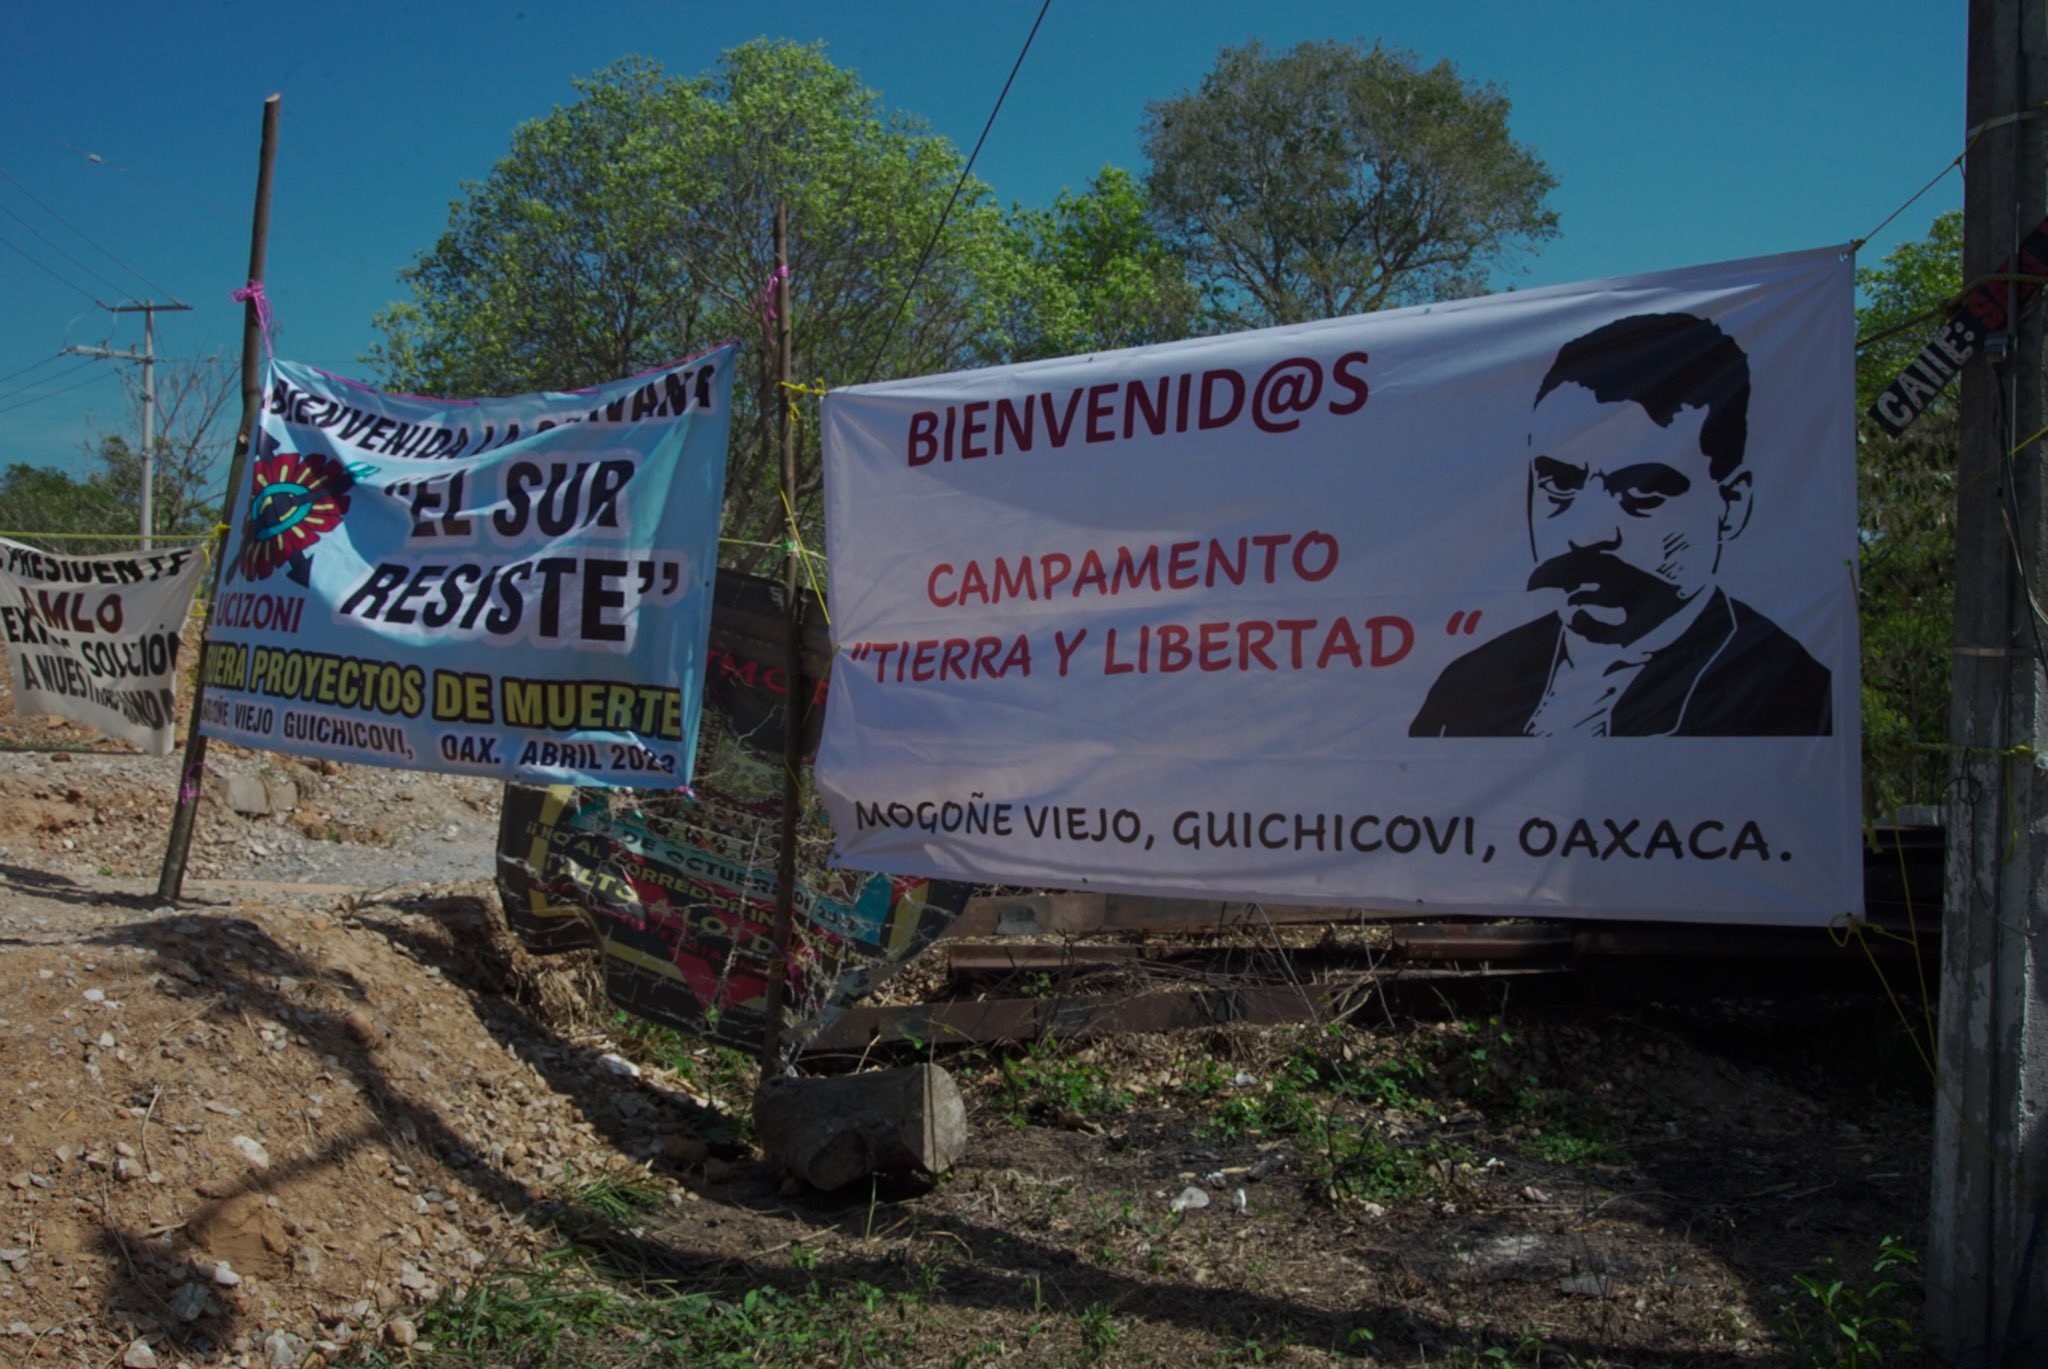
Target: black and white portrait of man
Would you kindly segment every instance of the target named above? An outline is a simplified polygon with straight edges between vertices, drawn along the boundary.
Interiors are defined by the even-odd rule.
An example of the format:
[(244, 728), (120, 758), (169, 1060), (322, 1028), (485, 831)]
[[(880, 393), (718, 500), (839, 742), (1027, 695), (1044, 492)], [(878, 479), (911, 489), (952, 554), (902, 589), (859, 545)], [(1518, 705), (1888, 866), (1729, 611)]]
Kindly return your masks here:
[(1747, 356), (1710, 320), (1681, 312), (1626, 316), (1575, 339), (1561, 349), (1536, 390), (1525, 459), (1528, 535), (1534, 565), (1525, 587), (1556, 599), (1557, 609), (1477, 647), (1443, 669), (1410, 727), (1412, 736), (1824, 736), (1832, 733), (1832, 676), (1798, 641), (1717, 584), (1724, 559), (1749, 523), (1756, 491), (1746, 456), (1751, 385)]

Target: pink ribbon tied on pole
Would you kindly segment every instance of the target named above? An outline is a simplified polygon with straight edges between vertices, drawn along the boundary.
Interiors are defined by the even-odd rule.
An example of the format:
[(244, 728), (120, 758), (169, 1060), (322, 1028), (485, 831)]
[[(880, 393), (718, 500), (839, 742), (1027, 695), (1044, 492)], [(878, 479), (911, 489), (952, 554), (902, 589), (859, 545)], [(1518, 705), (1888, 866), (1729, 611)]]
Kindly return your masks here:
[(780, 283), (788, 279), (790, 273), (787, 265), (778, 265), (770, 275), (760, 295), (760, 307), (765, 329), (778, 318), (776, 304), (777, 288)]
[(251, 304), (254, 309), (266, 355), (275, 360), (271, 339), (272, 325), (272, 308), (261, 281), (252, 279), (246, 286), (234, 289), (230, 293), (231, 300)]

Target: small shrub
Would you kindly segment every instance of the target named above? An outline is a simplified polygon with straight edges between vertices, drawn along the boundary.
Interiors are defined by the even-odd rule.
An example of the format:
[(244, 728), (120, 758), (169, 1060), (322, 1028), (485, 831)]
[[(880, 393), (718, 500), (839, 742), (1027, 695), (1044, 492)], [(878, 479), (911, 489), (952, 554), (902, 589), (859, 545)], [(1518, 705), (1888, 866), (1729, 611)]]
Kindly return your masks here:
[(1920, 1294), (1916, 1256), (1897, 1236), (1882, 1237), (1868, 1284), (1842, 1277), (1837, 1256), (1824, 1258), (1821, 1273), (1794, 1275), (1796, 1294), (1782, 1305), (1772, 1324), (1800, 1369), (1858, 1369), (1904, 1362), (1925, 1348), (1915, 1320)]

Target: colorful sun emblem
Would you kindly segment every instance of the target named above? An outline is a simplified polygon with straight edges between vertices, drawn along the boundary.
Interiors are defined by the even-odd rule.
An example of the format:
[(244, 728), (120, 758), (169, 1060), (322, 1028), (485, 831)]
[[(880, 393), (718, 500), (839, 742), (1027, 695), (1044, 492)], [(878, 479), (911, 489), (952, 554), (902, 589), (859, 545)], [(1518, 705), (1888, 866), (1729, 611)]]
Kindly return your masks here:
[(279, 452), (256, 461), (239, 569), (245, 578), (259, 581), (305, 554), (347, 514), (350, 501), (348, 491), (354, 481), (342, 464), (322, 454)]

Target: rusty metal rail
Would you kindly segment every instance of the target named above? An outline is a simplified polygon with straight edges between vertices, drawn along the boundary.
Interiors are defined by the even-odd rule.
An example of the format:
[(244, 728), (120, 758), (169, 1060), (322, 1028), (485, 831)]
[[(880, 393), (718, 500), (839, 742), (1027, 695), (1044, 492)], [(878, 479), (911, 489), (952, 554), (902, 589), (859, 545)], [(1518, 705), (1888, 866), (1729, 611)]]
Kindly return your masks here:
[[(1940, 829), (1882, 829), (1866, 857), (1866, 920), (1889, 934), (1852, 947), (1826, 929), (1671, 922), (1415, 920), (1412, 912), (1280, 906), (1078, 893), (1019, 893), (976, 897), (946, 934), (949, 976), (959, 996), (920, 1004), (858, 1007), (809, 1042), (810, 1053), (856, 1052), (876, 1043), (962, 1044), (1191, 1029), (1227, 1023), (1279, 1024), (1345, 1016), (1374, 1001), (1394, 1010), (1452, 1006), (1475, 994), (1554, 992), (1604, 999), (1692, 994), (1770, 996), (1878, 990), (1880, 974), (1897, 984), (1918, 983), (1912, 961), (1938, 966), (1942, 847)], [(1289, 950), (1286, 975), (1247, 970), (1247, 935), (1314, 926), (1378, 930), (1381, 935)], [(1102, 991), (1104, 977), (1116, 978), (1118, 992)]]

